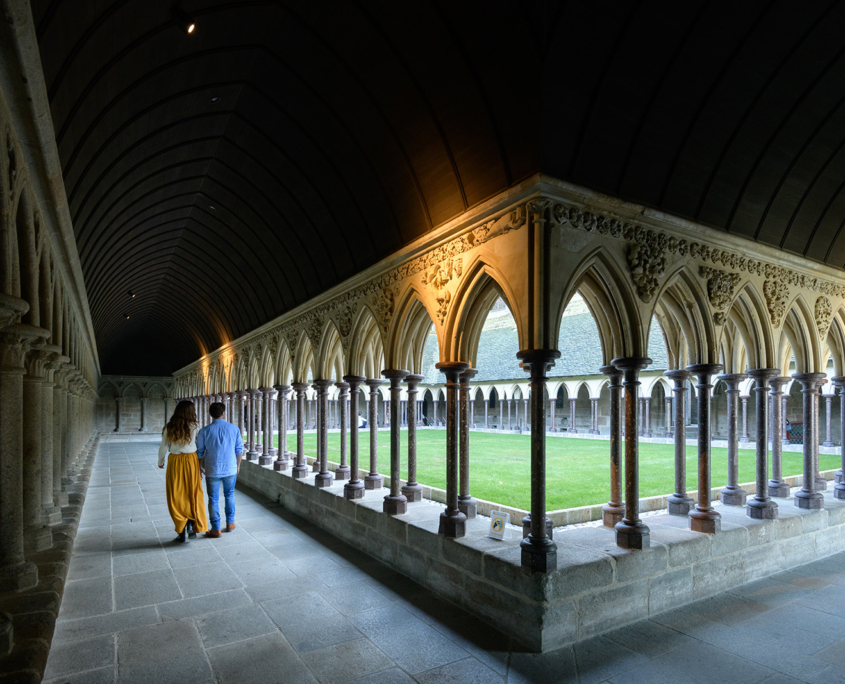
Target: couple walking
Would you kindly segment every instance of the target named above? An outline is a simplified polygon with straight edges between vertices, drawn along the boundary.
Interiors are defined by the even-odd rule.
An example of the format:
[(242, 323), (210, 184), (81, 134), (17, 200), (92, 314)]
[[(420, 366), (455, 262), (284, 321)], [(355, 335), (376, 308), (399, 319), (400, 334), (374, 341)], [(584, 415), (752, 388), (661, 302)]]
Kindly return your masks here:
[[(189, 401), (179, 401), (173, 415), (163, 430), (158, 462), (159, 467), (163, 469), (167, 453), (166, 487), (168, 508), (178, 534), (174, 542), (185, 542), (187, 537), (194, 538), (198, 532), (214, 539), (221, 536), (218, 502), (219, 490), (222, 484), (225, 499), (226, 533), (235, 529), (235, 512), (234, 489), (244, 449), (241, 433), (237, 427), (222, 419), (225, 409), (224, 403), (214, 402), (209, 408), (212, 423), (199, 430), (194, 405)], [(208, 497), (208, 521), (203, 503), (201, 475), (205, 475)]]

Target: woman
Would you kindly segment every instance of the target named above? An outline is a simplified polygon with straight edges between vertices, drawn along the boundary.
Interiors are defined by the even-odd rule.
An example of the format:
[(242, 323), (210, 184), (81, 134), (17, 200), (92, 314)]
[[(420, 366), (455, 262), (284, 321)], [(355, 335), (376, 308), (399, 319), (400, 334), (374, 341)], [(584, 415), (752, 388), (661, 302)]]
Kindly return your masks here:
[(183, 400), (178, 403), (172, 417), (163, 430), (158, 462), (160, 468), (164, 467), (165, 457), (168, 452), (166, 478), (166, 488), (168, 508), (178, 535), (173, 542), (186, 542), (186, 537), (195, 538), (197, 532), (205, 532), (208, 528), (207, 518), (201, 484), (200, 466), (196, 452), (196, 438), (199, 428), (193, 403)]

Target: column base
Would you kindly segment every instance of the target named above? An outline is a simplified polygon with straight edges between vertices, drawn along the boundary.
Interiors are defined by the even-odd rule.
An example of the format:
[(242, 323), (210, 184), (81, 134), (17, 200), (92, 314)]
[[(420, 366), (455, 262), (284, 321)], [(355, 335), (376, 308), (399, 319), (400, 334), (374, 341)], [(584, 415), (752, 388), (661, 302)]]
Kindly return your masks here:
[(278, 453), (276, 448), (271, 446), (268, 450), (268, 455), (273, 459), (277, 458)]
[(650, 531), (648, 527), (640, 521), (633, 523), (626, 522), (624, 519), (615, 525), (617, 546), (624, 549), (628, 549), (641, 550), (650, 546)]
[(296, 479), (302, 479), (306, 478), (309, 474), (309, 470), (307, 466), (301, 465), (297, 465), (292, 468), (292, 476)]
[(750, 443), (750, 439), (747, 437), (742, 437), (738, 439), (739, 444), (740, 443)]
[(320, 471), (320, 465), (319, 460), (315, 460), (312, 465), (311, 467), (311, 471), (319, 473)]
[(652, 437), (652, 433), (648, 432), (647, 432), (642, 435), (645, 438), (650, 438)]
[(664, 436), (666, 438), (674, 438), (674, 433), (670, 432), (666, 432)]
[(708, 534), (715, 534), (721, 530), (721, 515), (712, 509), (708, 511), (702, 511), (696, 510), (690, 513), (689, 518), (689, 525), (691, 531)]
[(530, 534), (528, 537), (524, 538), (520, 544), (521, 552), (521, 563), (523, 570), (529, 573), (540, 572), (546, 573), (557, 569), (557, 548), (555, 543), (550, 539), (535, 540)]
[(400, 495), (394, 497), (389, 495), (384, 497), (383, 512), (389, 515), (401, 515), (407, 513), (407, 500), (405, 496), (400, 494)]
[(42, 522), (44, 525), (51, 526), (59, 524), (62, 522), (62, 516), (61, 509), (53, 505), (42, 508)]
[(781, 441), (782, 445), (788, 445), (790, 444), (790, 440), (788, 439), (782, 439)]
[(794, 505), (799, 508), (810, 510), (819, 510), (824, 508), (823, 495), (819, 492), (805, 493), (799, 491), (794, 498)]
[(474, 519), (477, 514), (477, 502), (470, 495), (463, 500), (459, 495), (458, 508), (468, 519)]
[(318, 487), (323, 488), (331, 486), (334, 484), (334, 476), (329, 472), (319, 472), (315, 477), (315, 486)]
[(782, 481), (779, 482), (771, 479), (768, 484), (768, 493), (770, 497), (779, 498), (789, 498), (791, 491), (790, 485)]
[[(522, 518), (523, 538), (524, 540), (530, 536), (531, 520), (531, 516), (530, 514)], [(546, 535), (549, 539), (553, 539), (553, 522), (546, 516), (545, 521)]]
[(62, 491), (58, 493), (54, 493), (54, 499), (55, 505), (59, 508), (61, 508), (68, 505), (68, 495), (66, 491)]
[(258, 460), (259, 465), (266, 466), (274, 462), (274, 458), (269, 455), (264, 455), (262, 454)]
[(379, 489), (383, 487), (383, 483), (384, 479), (382, 475), (378, 474), (367, 474), (364, 479), (365, 489), (370, 490)]
[(602, 521), (604, 526), (609, 527), (613, 527), (624, 518), (624, 505), (615, 506), (610, 503), (606, 503), (602, 508)]
[(747, 501), (747, 492), (742, 488), (734, 486), (727, 486), (720, 491), (720, 500), (723, 505), (738, 506), (746, 505)]
[(255, 461), (257, 460), (259, 456), (259, 452), (255, 451), (250, 451), (248, 452), (247, 453), (247, 460), (250, 461)]
[(273, 470), (277, 472), (283, 472), (288, 470), (289, 465), (289, 461), (285, 460), (276, 460), (273, 464)]
[(831, 441), (826, 441), (822, 443), (823, 448), (824, 447), (833, 447), (836, 445)]
[(674, 494), (667, 497), (667, 512), (671, 515), (687, 516), (694, 507), (694, 500), (690, 497)]
[(839, 483), (843, 481), (843, 473), (840, 469), (840, 471), (836, 471), (834, 474), (834, 483)]
[(418, 502), (422, 500), (422, 493), (423, 489), (422, 485), (416, 484), (407, 484), (402, 486), (401, 490), (402, 494), (406, 497), (409, 502)]
[(590, 429), (589, 434), (598, 435), (601, 433), (597, 430), (591, 430)]
[(38, 583), (38, 573), (36, 565), (30, 562), (23, 561), (9, 566), (0, 567), (0, 586), (2, 586), (4, 591), (19, 592), (35, 587)]
[(845, 482), (839, 482), (834, 486), (833, 490), (833, 494), (834, 498), (841, 500), (845, 500)]
[(442, 536), (449, 538), (461, 538), (465, 536), (466, 532), (466, 516), (458, 510), (451, 515), (446, 512), (441, 513), (438, 533)]
[[(578, 434), (578, 430), (574, 428), (570, 429), (568, 429), (568, 433), (571, 434)], [(555, 555), (556, 557), (556, 552)]]
[(359, 499), (364, 497), (365, 490), (363, 482), (359, 480), (356, 482), (347, 482), (344, 486), (343, 494), (346, 499), (350, 500)]
[(772, 520), (778, 517), (778, 504), (770, 500), (762, 501), (755, 498), (748, 501), (746, 513), (751, 519)]
[(26, 553), (37, 553), (51, 548), (53, 544), (52, 530), (49, 527), (44, 526), (40, 527), (30, 528), (24, 530), (24, 542)]
[(827, 480), (816, 475), (815, 480), (815, 491), (819, 492), (827, 490)]
[(335, 480), (348, 480), (351, 476), (351, 470), (350, 466), (346, 465), (347, 466), (340, 466), (335, 469)]

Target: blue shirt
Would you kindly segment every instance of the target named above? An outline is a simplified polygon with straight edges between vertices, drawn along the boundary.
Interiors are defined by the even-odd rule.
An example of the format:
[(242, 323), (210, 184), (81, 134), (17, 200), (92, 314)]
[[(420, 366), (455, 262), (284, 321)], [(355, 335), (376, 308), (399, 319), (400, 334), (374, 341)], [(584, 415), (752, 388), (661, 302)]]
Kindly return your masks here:
[(237, 474), (237, 455), (243, 454), (244, 448), (242, 437), (238, 427), (222, 419), (214, 419), (212, 423), (204, 427), (198, 432), (196, 440), (198, 458), (203, 459), (206, 477), (215, 478), (229, 477)]

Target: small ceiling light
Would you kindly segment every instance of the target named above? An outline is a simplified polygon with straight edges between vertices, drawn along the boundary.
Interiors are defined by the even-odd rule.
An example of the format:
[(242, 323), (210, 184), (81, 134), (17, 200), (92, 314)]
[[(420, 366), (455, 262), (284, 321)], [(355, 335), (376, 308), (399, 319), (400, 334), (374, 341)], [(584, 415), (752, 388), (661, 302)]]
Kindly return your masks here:
[(188, 34), (194, 33), (196, 27), (195, 23), (184, 10), (177, 6), (174, 6), (172, 11), (174, 17), (183, 29)]
[(128, 314), (124, 314), (126, 320), (127, 318), (127, 321), (130, 317), (130, 315)]
[(136, 294), (131, 291), (128, 292), (128, 293), (131, 298), (135, 298), (136, 296)]
[(218, 96), (212, 96), (210, 100), (212, 104), (215, 104), (219, 102), (220, 101), (220, 97)]
[(217, 209), (213, 206), (209, 205), (208, 208), (213, 211)]

